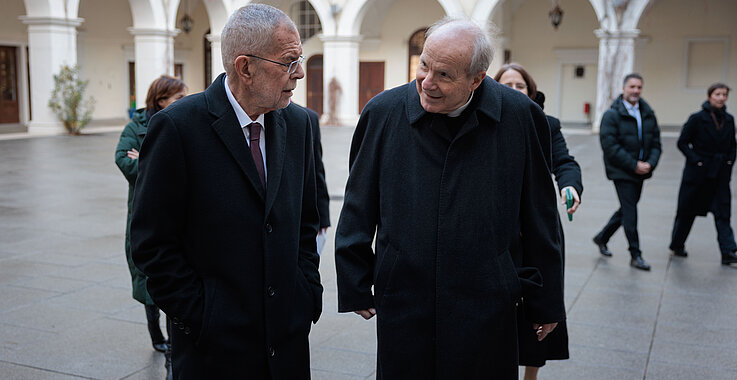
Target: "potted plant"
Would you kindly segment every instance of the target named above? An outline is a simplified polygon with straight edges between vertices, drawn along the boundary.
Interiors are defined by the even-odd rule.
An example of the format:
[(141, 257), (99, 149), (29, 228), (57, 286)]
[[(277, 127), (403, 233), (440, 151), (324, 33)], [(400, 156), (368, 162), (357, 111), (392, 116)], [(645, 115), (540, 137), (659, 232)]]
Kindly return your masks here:
[(51, 109), (63, 124), (65, 128), (70, 135), (79, 135), (81, 131), (91, 119), (91, 115), (94, 109), (94, 98), (84, 99), (84, 93), (89, 81), (79, 79), (79, 66), (74, 66), (62, 65), (58, 74), (54, 76), (54, 87), (48, 104)]

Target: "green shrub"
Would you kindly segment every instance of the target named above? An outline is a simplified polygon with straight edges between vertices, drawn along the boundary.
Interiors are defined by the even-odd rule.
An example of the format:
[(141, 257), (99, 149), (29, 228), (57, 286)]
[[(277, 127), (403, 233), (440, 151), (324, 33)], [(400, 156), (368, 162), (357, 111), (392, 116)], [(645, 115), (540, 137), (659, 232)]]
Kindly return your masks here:
[(79, 135), (81, 131), (91, 119), (91, 115), (94, 109), (94, 98), (84, 100), (84, 93), (89, 81), (84, 81), (79, 78), (79, 66), (70, 67), (64, 64), (57, 75), (54, 75), (54, 87), (48, 104), (51, 109), (63, 124), (68, 133), (72, 135)]

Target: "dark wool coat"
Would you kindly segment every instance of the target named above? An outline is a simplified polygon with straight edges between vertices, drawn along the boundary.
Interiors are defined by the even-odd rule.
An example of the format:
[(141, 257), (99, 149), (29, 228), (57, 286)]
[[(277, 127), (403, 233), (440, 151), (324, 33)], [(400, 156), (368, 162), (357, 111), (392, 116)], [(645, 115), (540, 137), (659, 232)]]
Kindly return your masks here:
[[(447, 130), (447, 116), (428, 113), (421, 106), (415, 82), (383, 92), (371, 100), (363, 110), (351, 145), (350, 170), (344, 204), (336, 233), (336, 257), (339, 312), (377, 308), (378, 359), (376, 379), (460, 379), (517, 378), (517, 336), (515, 306), (520, 294), (520, 283), (509, 249), (523, 231), (524, 266), (540, 268), (545, 286), (528, 297), (527, 310), (532, 319), (544, 323), (565, 320), (562, 290), (560, 241), (557, 220), (555, 191), (536, 130), (548, 130), (543, 112), (524, 95), (486, 78), (475, 92), (471, 105), (464, 111), (465, 121), (454, 138)], [(376, 232), (376, 251), (371, 250)], [(543, 144), (550, 145), (547, 135)]]
[[(538, 367), (545, 365), (546, 360), (560, 360), (569, 358), (567, 325), (565, 321), (561, 321), (555, 329), (542, 341), (538, 341), (535, 331), (532, 327), (533, 321), (528, 321), (523, 308), (518, 311), (518, 325), (519, 353), (520, 365), (526, 365)], [(583, 189), (580, 166), (569, 153), (566, 142), (562, 133), (560, 121), (554, 117), (546, 115), (547, 120), (550, 128), (552, 148), (552, 171), (555, 176), (559, 194), (561, 189), (570, 186), (576, 189), (577, 193), (582, 197)], [(538, 91), (535, 101), (543, 109), (545, 97), (542, 92)], [(565, 248), (563, 232), (561, 228), (561, 251), (563, 262), (565, 261)], [(512, 254), (521, 257), (521, 252)]]
[(134, 262), (148, 277), (148, 290), (156, 303), (172, 320), (173, 368), (177, 379), (233, 378), (270, 379), (306, 379), (310, 378), (308, 336), (310, 325), (320, 316), (322, 287), (320, 282), (315, 241), (318, 225), (312, 140), (307, 113), (294, 105), (266, 114), (267, 190), (263, 189), (242, 130), (224, 91), (224, 75), (220, 75), (205, 92), (186, 97), (152, 117), (142, 146), (132, 215), (131, 240)]
[[(657, 164), (661, 154), (660, 132), (655, 114), (648, 104), (641, 98), (639, 104), (642, 122), (642, 141), (639, 141), (637, 123), (635, 118), (629, 114), (623, 103), (622, 94), (612, 103), (610, 109), (605, 112), (602, 118), (600, 126), (600, 138), (607, 178), (611, 180), (618, 180), (637, 181), (650, 178)], [(642, 175), (635, 174), (640, 148), (645, 152), (642, 161), (648, 162), (654, 168), (649, 173)]]
[(146, 112), (145, 108), (134, 111), (131, 121), (125, 127), (121, 134), (115, 153), (115, 162), (118, 167), (125, 177), (128, 183), (128, 209), (126, 222), (125, 245), (125, 252), (132, 282), (132, 297), (136, 300), (147, 305), (154, 305), (146, 289), (146, 276), (137, 268), (133, 262), (130, 251), (130, 223), (134, 189), (136, 180), (138, 173), (138, 160), (129, 158), (126, 153), (134, 148), (140, 152), (142, 140), (145, 135), (147, 125)]
[[(678, 215), (699, 215), (704, 216), (709, 211), (731, 215), (731, 199), (729, 186), (734, 162), (736, 153), (735, 130), (734, 116), (726, 112), (726, 106), (720, 111), (713, 112), (718, 123), (723, 123), (722, 130), (717, 130), (711, 115), (714, 110), (706, 101), (702, 106), (702, 110), (691, 115), (683, 128), (677, 143), (678, 148), (686, 156), (686, 160), (679, 193), (678, 210)], [(709, 209), (717, 196), (714, 210)], [(703, 166), (697, 166), (700, 161)]]
[(330, 200), (326, 182), (324, 166), (322, 159), (323, 152), (322, 148), (319, 121), (319, 115), (311, 109), (305, 107), (301, 107), (308, 113), (310, 119), (312, 130), (316, 180), (317, 198), (317, 203), (320, 220), (319, 227), (322, 229), (330, 226), (329, 204)]

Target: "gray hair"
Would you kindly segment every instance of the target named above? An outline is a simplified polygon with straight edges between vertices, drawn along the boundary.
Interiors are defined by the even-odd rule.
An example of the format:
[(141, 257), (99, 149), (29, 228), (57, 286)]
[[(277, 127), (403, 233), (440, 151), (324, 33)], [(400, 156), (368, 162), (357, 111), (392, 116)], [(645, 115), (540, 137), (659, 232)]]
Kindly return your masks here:
[(467, 73), (470, 76), (474, 75), (479, 72), (487, 70), (491, 63), (494, 55), (494, 50), (491, 44), (489, 35), (476, 24), (472, 21), (467, 19), (461, 19), (448, 16), (436, 22), (428, 28), (425, 37), (427, 39), (437, 30), (446, 25), (457, 23), (463, 28), (475, 34), (474, 41), (473, 52), (470, 64)]
[(276, 29), (283, 25), (297, 30), (293, 21), (281, 10), (265, 4), (250, 4), (240, 8), (230, 16), (221, 33), (221, 55), (226, 74), (230, 76), (235, 75), (234, 61), (239, 55), (250, 54), (258, 55), (266, 52), (273, 43), (273, 36)]

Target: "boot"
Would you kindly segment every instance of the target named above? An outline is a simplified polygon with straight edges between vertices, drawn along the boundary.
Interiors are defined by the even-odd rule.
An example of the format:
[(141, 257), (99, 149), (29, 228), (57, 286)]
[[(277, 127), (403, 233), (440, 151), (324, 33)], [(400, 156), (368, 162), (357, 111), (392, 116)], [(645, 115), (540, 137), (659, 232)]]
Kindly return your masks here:
[(735, 264), (737, 263), (737, 254), (734, 253), (736, 252), (725, 251), (727, 252), (722, 252), (722, 265), (726, 265)]
[(159, 325), (159, 321), (160, 315), (159, 310), (156, 306), (150, 305), (145, 305), (145, 308), (147, 320), (147, 324), (151, 339), (154, 350), (161, 352), (166, 352), (168, 346), (166, 340), (163, 335)]

